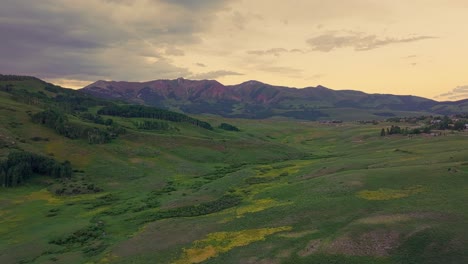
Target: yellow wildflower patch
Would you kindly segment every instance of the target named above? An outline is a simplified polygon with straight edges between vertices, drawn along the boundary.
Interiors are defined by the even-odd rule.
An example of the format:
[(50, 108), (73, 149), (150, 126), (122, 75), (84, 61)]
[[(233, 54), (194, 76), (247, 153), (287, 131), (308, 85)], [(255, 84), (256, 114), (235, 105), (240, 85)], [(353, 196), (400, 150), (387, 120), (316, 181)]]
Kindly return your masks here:
[(280, 203), (272, 199), (260, 199), (262, 200), (257, 200), (255, 201), (251, 204), (235, 209), (236, 213), (236, 217), (239, 218), (243, 217), (245, 214), (249, 213), (253, 213), (265, 210), (274, 207), (286, 205), (290, 204), (292, 203)]
[(62, 203), (62, 200), (56, 197), (50, 192), (46, 189), (42, 189), (39, 191), (30, 193), (29, 195), (24, 196), (19, 199), (14, 201), (15, 204), (20, 204), (25, 202), (41, 200), (46, 201), (50, 204), (58, 204)]
[(185, 257), (174, 263), (199, 263), (217, 255), (218, 255), (218, 253), (215, 247), (210, 245), (209, 245), (202, 248), (192, 248), (185, 250), (184, 249), (184, 253)]
[(269, 165), (262, 165), (255, 168), (256, 172), (256, 177), (275, 177), (283, 175), (288, 175), (297, 173), (302, 168), (313, 163), (315, 161), (305, 160), (303, 161), (297, 161), (293, 164), (286, 164), (283, 166), (277, 166), (277, 167)]
[(243, 189), (249, 192), (248, 193), (246, 199), (250, 200), (257, 195), (261, 193), (263, 193), (269, 191), (273, 189), (277, 189), (287, 185), (287, 183), (283, 182), (269, 182), (271, 183), (258, 184), (249, 186)]
[(424, 188), (420, 186), (415, 186), (405, 189), (394, 189), (382, 188), (374, 191), (366, 190), (358, 192), (357, 195), (359, 197), (368, 200), (388, 200), (404, 198), (421, 192), (424, 191)]
[(105, 211), (111, 208), (109, 207), (111, 206), (103, 206), (105, 207), (101, 207), (93, 210), (87, 211), (84, 212), (80, 214), (80, 217), (86, 217), (84, 218), (96, 215)]
[(282, 226), (284, 227), (243, 230), (235, 232), (219, 232), (208, 234), (206, 238), (194, 242), (191, 248), (185, 249), (182, 257), (173, 263), (176, 264), (199, 263), (211, 258), (215, 257), (222, 253), (228, 252), (234, 248), (248, 245), (254, 242), (264, 240), (266, 236), (284, 231), (288, 231), (293, 228), (289, 226)]
[(279, 202), (275, 200), (271, 199), (262, 199), (258, 200), (253, 200), (251, 204), (246, 205), (236, 208), (232, 208), (224, 211), (222, 214), (229, 215), (229, 217), (222, 220), (221, 223), (226, 223), (235, 219), (236, 218), (241, 218), (245, 215), (249, 213), (254, 213), (266, 210), (267, 209), (280, 206), (289, 205), (293, 203), (291, 202)]

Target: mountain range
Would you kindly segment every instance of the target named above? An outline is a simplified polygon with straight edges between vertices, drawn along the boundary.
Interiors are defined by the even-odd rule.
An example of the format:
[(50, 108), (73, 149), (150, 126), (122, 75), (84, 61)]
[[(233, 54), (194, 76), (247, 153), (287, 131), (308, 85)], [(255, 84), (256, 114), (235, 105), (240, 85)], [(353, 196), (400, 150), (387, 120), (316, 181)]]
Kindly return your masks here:
[(157, 80), (145, 82), (107, 81), (100, 80), (85, 87), (80, 91), (102, 98), (115, 99), (194, 114), (214, 114), (226, 117), (245, 118), (266, 118), (276, 116), (281, 116), (309, 120), (336, 119), (350, 120), (367, 119), (380, 119), (393, 116), (407, 116), (423, 114), (454, 114), (468, 111), (468, 99), (452, 102), (440, 102), (425, 98), (410, 95), (368, 94), (360, 91), (348, 90), (333, 90), (322, 86), (301, 88), (302, 89), (280, 86), (276, 86), (256, 81), (249, 81), (236, 85), (224, 85), (214, 80), (191, 80), (180, 78), (173, 80)]

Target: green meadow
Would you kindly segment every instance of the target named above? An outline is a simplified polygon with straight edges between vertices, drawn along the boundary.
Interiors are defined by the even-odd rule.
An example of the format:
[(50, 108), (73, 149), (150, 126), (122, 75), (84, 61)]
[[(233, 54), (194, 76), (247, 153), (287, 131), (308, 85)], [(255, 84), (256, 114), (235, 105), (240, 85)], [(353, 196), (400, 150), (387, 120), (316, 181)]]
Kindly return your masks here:
[[(107, 144), (91, 144), (86, 140), (68, 138), (43, 125), (31, 122), (30, 113), (40, 112), (45, 107), (13, 100), (7, 92), (0, 92), (0, 158), (5, 160), (9, 153), (22, 150), (55, 158), (58, 162), (70, 161), (74, 171), (71, 178), (57, 179), (44, 175), (36, 175), (20, 187), (0, 188), (0, 263), (413, 263), (468, 263), (468, 132), (455, 132), (435, 137), (421, 134), (410, 138), (402, 135), (380, 136), (380, 128), (393, 125), (384, 122), (377, 125), (348, 122), (337, 124), (325, 124), (280, 118), (262, 120), (226, 119), (214, 116), (193, 116), (212, 125), (215, 129), (209, 130), (186, 123), (168, 122), (170, 129), (163, 131), (138, 129), (135, 123), (150, 119), (107, 116), (127, 130)], [(221, 122), (236, 126), (241, 131), (227, 131), (217, 127)], [(82, 120), (70, 114), (70, 121), (86, 124)]]

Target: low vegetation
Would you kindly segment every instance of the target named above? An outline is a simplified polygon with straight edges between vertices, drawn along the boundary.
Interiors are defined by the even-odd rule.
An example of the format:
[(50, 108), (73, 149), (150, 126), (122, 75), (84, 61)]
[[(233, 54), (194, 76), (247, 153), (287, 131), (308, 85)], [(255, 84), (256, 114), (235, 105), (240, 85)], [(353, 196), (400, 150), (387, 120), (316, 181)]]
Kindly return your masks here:
[(205, 215), (210, 214), (221, 211), (225, 209), (233, 207), (239, 205), (242, 200), (241, 196), (228, 194), (229, 195), (224, 195), (220, 198), (214, 201), (202, 203), (197, 205), (181, 207), (173, 209), (167, 210), (163, 210), (153, 213), (138, 216), (136, 220), (143, 222), (152, 222), (158, 220), (170, 218), (181, 217), (192, 217)]

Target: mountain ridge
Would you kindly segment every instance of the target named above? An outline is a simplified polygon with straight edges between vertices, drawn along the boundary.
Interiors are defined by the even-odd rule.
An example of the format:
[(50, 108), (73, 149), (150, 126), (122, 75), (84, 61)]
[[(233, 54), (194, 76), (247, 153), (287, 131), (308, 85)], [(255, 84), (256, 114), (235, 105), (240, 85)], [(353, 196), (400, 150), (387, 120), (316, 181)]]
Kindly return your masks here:
[(367, 93), (363, 91), (358, 90), (348, 89), (337, 90), (321, 85), (314, 86), (296, 87), (280, 85), (274, 85), (263, 82), (256, 80), (250, 80), (239, 83), (240, 84), (225, 85), (216, 80), (212, 79), (193, 80), (181, 77), (174, 79), (158, 79), (147, 81), (127, 81), (105, 80), (98, 80), (78, 90), (85, 90), (94, 87), (98, 87), (103, 84), (116, 84), (137, 85), (158, 84), (168, 82), (175, 82), (182, 83), (180, 82), (201, 83), (215, 83), (224, 87), (237, 89), (240, 87), (251, 87), (255, 85), (259, 85), (271, 87), (288, 89), (295, 90), (305, 90), (310, 89), (331, 91), (342, 92), (347, 92), (363, 94), (370, 95), (379, 95), (402, 96), (406, 96), (420, 98), (436, 102), (457, 102), (461, 101), (468, 100), (468, 98), (454, 101), (439, 101), (432, 99), (420, 96), (409, 94), (399, 95), (388, 93)]
[[(157, 107), (189, 114), (213, 114), (231, 118), (245, 118), (262, 119), (276, 116), (308, 120), (328, 120), (332, 119), (345, 120), (382, 119), (395, 116), (435, 115), (447, 115), (463, 113), (468, 113), (468, 99), (456, 101), (439, 101), (411, 95), (371, 94), (355, 90), (334, 90), (321, 85), (314, 87), (299, 88), (273, 85), (254, 80), (250, 80), (236, 85), (224, 85), (215, 80), (194, 80), (179, 78), (139, 82), (99, 80), (79, 90), (89, 95), (107, 99), (115, 99), (128, 102)], [(47, 83), (37, 78), (30, 76), (0, 75), (5, 81), (20, 79), (36, 80)]]
[[(419, 114), (453, 114), (468, 111), (468, 100), (463, 100), (451, 102), (439, 102), (432, 99), (412, 95), (370, 94), (355, 90), (334, 90), (321, 85), (315, 87), (311, 86), (302, 88), (272, 85), (254, 80), (250, 80), (236, 85), (224, 85), (215, 80), (192, 80), (180, 78), (176, 79), (155, 80), (142, 82), (108, 81), (100, 80), (79, 90), (92, 95), (103, 98), (118, 99), (130, 102), (176, 110), (192, 114), (214, 114), (226, 117), (253, 118), (266, 118), (276, 116), (294, 117), (299, 119), (314, 120), (334, 118), (341, 118), (334, 110), (350, 111), (350, 108), (366, 112), (366, 118), (382, 119), (383, 116), (389, 116)], [(364, 116), (358, 114), (354, 117), (349, 115), (346, 119), (360, 119)]]

